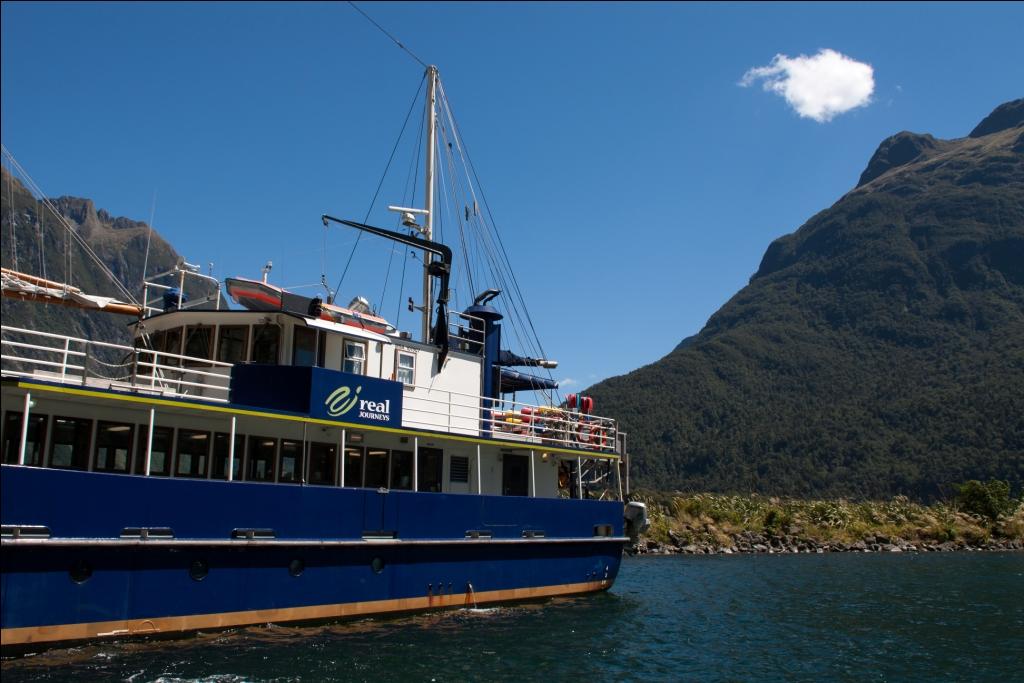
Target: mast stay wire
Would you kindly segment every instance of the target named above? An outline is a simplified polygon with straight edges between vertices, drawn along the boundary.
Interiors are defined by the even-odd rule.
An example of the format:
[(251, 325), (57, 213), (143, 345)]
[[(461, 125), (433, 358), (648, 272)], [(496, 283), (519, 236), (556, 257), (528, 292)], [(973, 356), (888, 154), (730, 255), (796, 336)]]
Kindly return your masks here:
[(352, 7), (390, 39), (401, 49), (409, 55), (424, 68), (428, 68), (428, 65), (416, 55), (407, 47), (374, 20), (364, 11), (353, 2), (349, 0), (348, 4)]
[(54, 206), (31, 177), (17, 161), (5, 146), (0, 145), (3, 154), (24, 180), (30, 192), (41, 197), (40, 201), (45, 205), (73, 239), (97, 265), (103, 274), (107, 276), (127, 302), (135, 304), (140, 304), (134, 296), (99, 257), (82, 236), (75, 231), (67, 220)]
[[(481, 217), (481, 224), (485, 226), (489, 224), (490, 230), (485, 232), (493, 239), (495, 239), (506, 270), (511, 278), (513, 289), (524, 309), (521, 315), (515, 302), (515, 297), (510, 298), (510, 302), (518, 317), (523, 317), (532, 334), (533, 340), (542, 357), (546, 357), (543, 348), (528, 310), (525, 306), (525, 300), (505, 248), (499, 232), (495, 228), (493, 213), (488, 202), (481, 182), (452, 111), (451, 104), (444, 89), (443, 84), (439, 84), (440, 98), (451, 123), (455, 140), (459, 147), (460, 155), (468, 165), (467, 175), (471, 172), (472, 178), (479, 189), (486, 213), (489, 220), (485, 221)], [(551, 369), (548, 369), (547, 376), (552, 377)]]
[[(397, 138), (363, 221), (364, 223), (368, 220), (382, 188), (410, 118), (426, 79), (425, 71), (406, 116), (399, 134)], [(335, 298), (340, 291), (344, 280), (351, 265), (353, 258), (364, 233), (360, 231), (350, 253), (335, 291)]]

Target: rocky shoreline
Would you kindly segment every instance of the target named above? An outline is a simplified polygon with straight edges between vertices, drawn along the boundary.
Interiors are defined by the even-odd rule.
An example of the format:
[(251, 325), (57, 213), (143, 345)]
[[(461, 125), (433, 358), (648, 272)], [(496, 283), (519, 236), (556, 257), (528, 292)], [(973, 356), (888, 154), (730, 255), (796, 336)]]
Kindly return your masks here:
[[(804, 536), (799, 528), (792, 527), (784, 533), (762, 533), (751, 531), (743, 531), (727, 535), (731, 542), (725, 544), (714, 541), (692, 541), (674, 531), (667, 532), (671, 542), (663, 543), (653, 539), (643, 538), (625, 548), (628, 555), (665, 555), (686, 554), (690, 555), (741, 554), (820, 554), (828, 552), (854, 552), (869, 553), (892, 552), (935, 552), (1024, 551), (1024, 539), (990, 539), (971, 542), (963, 540), (939, 542), (929, 541), (909, 541), (902, 538), (882, 535), (869, 535), (855, 542), (827, 541)], [(714, 527), (709, 525), (701, 531), (710, 536), (718, 535)]]

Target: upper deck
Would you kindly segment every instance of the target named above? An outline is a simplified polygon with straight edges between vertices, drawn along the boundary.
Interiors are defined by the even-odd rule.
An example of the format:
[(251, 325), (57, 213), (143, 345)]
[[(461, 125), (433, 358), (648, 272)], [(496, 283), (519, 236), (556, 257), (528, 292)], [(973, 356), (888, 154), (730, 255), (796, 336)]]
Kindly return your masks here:
[[(286, 410), (319, 421), (358, 423), (357, 411), (338, 414), (340, 396), (335, 395), (334, 410), (323, 402), (283, 404), (273, 397), (283, 395), (296, 374), (281, 374), (280, 369), (319, 368), (318, 374), (353, 384), (375, 385), (395, 399), (389, 408), (398, 407), (395, 428), (486, 439), (560, 451), (578, 451), (589, 456), (619, 457), (625, 448), (615, 420), (553, 405), (540, 405), (482, 395), (485, 362), (481, 348), (465, 325), (453, 325), (452, 346), (439, 369), (437, 347), (394, 336), (288, 312), (174, 310), (145, 318), (135, 324), (136, 346), (126, 346), (7, 326), (2, 326), (2, 372), (5, 377), (29, 378), (62, 385), (220, 404), (249, 405)], [(273, 389), (255, 400), (251, 388), (263, 376)], [(371, 391), (357, 400), (372, 403)]]

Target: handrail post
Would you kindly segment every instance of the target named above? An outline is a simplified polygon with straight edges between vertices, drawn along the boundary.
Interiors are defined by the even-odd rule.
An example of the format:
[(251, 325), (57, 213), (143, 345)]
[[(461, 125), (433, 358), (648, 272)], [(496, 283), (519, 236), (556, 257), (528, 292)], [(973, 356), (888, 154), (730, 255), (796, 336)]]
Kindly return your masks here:
[(577, 458), (577, 472), (578, 494), (578, 498), (582, 500), (583, 498), (582, 475), (582, 459), (579, 455)]
[(235, 454), (235, 447), (236, 425), (237, 417), (232, 414), (231, 421), (228, 459), (227, 468), (227, 481), (233, 481), (233, 474)]
[(477, 448), (476, 456), (477, 455), (476, 461), (477, 467), (476, 466), (477, 474), (477, 494), (482, 496), (482, 483), (481, 460), (481, 449), (478, 443)]
[(147, 447), (145, 457), (145, 476), (150, 476), (151, 468), (151, 459), (154, 433), (155, 413), (155, 408), (151, 408), (148, 428)]
[(87, 384), (88, 370), (89, 361), (90, 355), (90, 345), (87, 341), (85, 344), (85, 349), (83, 358), (82, 379), (81, 383), (83, 387)]
[(62, 360), (60, 380), (62, 384), (66, 377), (68, 358), (71, 340), (71, 337), (66, 337), (64, 341), (64, 346)]
[(535, 462), (535, 452), (532, 448), (530, 451), (530, 475), (531, 479), (530, 484), (530, 497), (536, 497), (536, 485)]
[(24, 465), (25, 461), (27, 442), (27, 435), (31, 403), (31, 392), (26, 391), (22, 419), (21, 431), (19, 445), (18, 465)]
[(418, 437), (414, 437), (413, 442), (414, 448), (413, 457), (413, 491), (418, 492), (418, 461), (419, 457), (418, 441)]

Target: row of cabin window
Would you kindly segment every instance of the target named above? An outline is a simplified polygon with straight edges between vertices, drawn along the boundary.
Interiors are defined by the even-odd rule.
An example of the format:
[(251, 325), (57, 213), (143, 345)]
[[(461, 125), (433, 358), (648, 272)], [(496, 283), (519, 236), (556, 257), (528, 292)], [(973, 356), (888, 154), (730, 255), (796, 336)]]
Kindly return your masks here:
[[(257, 325), (222, 325), (217, 328), (216, 361), (229, 363), (250, 362), (266, 364), (278, 364), (281, 328), (275, 324)], [(214, 326), (199, 325), (158, 331), (151, 335), (152, 348), (157, 351), (200, 358), (210, 359), (214, 348)], [(292, 365), (325, 367), (326, 334), (322, 331), (293, 326)], [(366, 374), (366, 343), (345, 339), (341, 370), (355, 374)], [(415, 353), (397, 350), (395, 379), (407, 385), (413, 385), (415, 373)], [(250, 329), (252, 332), (252, 355), (249, 354)], [(182, 330), (184, 330), (184, 345), (182, 341)]]
[[(97, 421), (93, 460), (89, 460), (93, 421), (81, 418), (53, 416), (51, 432), (47, 435), (48, 415), (31, 414), (27, 432), (25, 465), (42, 466), (48, 435), (50, 445), (45, 465), (54, 468), (88, 470), (100, 472), (144, 474), (149, 425)], [(227, 479), (230, 434), (154, 425), (149, 475), (200, 478)], [(296, 483), (303, 481), (303, 442), (296, 440), (250, 435), (236, 435), (233, 480)], [(349, 447), (345, 449), (344, 486), (412, 490), (413, 452), (369, 447)], [(308, 484), (335, 485), (339, 475), (336, 443), (308, 442)], [(420, 448), (419, 453), (419, 491), (441, 492), (443, 453), (440, 449)], [(3, 441), (3, 463), (18, 463), (22, 413), (10, 411), (5, 414)], [(452, 481), (464, 482), (469, 459), (453, 456)]]

